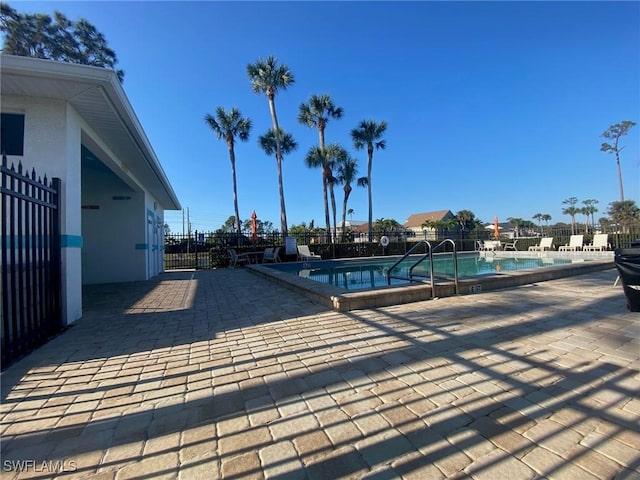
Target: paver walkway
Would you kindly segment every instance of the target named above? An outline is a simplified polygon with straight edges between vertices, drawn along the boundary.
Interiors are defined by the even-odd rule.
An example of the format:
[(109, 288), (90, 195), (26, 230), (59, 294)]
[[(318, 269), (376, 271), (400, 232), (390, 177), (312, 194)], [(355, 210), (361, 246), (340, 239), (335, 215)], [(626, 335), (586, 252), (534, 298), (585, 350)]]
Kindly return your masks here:
[(74, 327), (2, 373), (1, 435), (2, 439), (2, 478), (189, 479), (316, 479), (351, 478), (390, 479), (599, 479), (640, 478), (640, 372), (640, 314), (628, 312), (621, 287), (612, 288), (616, 273), (612, 270), (502, 291), (344, 313), (330, 311), (242, 269), (165, 273), (153, 281), (85, 288), (85, 315)]

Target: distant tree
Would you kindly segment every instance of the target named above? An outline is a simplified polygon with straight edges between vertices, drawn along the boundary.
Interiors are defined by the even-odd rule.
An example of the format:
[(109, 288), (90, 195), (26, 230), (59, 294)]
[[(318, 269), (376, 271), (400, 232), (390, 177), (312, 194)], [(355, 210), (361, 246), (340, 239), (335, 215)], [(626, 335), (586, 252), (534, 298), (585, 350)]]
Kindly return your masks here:
[(521, 232), (525, 232), (527, 234), (525, 235), (530, 235), (535, 232), (536, 227), (535, 223), (528, 220), (523, 220), (523, 221), (520, 226), (521, 226)]
[(515, 217), (508, 217), (507, 220), (512, 225), (514, 229), (515, 237), (517, 238), (521, 236), (520, 233), (521, 228), (524, 226), (525, 220), (521, 218)]
[[(319, 148), (324, 151), (325, 145), (325, 129), (330, 119), (340, 119), (343, 114), (343, 108), (335, 106), (329, 95), (319, 95), (313, 94), (307, 103), (302, 103), (299, 108), (298, 120), (300, 124), (313, 128), (317, 128), (319, 137)], [(336, 206), (334, 190), (333, 173), (332, 165), (326, 162), (323, 166), (322, 179), (323, 177), (323, 197), (325, 212), (325, 219), (327, 231), (331, 230), (329, 214), (328, 193), (330, 194), (332, 207), (334, 230), (336, 226)]]
[(575, 217), (579, 212), (579, 208), (575, 206), (579, 200), (575, 197), (570, 197), (566, 199), (561, 203), (569, 206), (562, 210), (562, 213), (570, 216), (571, 220), (571, 234), (575, 234)]
[(347, 210), (347, 214), (350, 216), (350, 220), (352, 220), (352, 217), (354, 213), (354, 209), (350, 208)]
[[(259, 137), (259, 143), (264, 152), (268, 155), (272, 155), (277, 152), (277, 145), (276, 138), (279, 137), (280, 141), (280, 147), (281, 159), (298, 148), (298, 145), (292, 135), (280, 129), (280, 135), (276, 136), (273, 129), (269, 129), (265, 134)], [(280, 185), (280, 191), (284, 197), (284, 189), (283, 185)], [(278, 171), (279, 181), (281, 181), (281, 175)], [(279, 164), (278, 160), (276, 157), (276, 164)]]
[(448, 219), (444, 220), (426, 220), (420, 225), (424, 232), (424, 230), (430, 229), (436, 232), (436, 239), (437, 237), (437, 233), (443, 230), (447, 231), (454, 227), (458, 225), (457, 220), (455, 219)]
[(105, 37), (90, 22), (82, 18), (75, 22), (71, 21), (63, 14), (56, 9), (53, 20), (48, 14), (21, 14), (4, 2), (0, 2), (0, 32), (4, 32), (3, 53), (13, 55), (45, 59), (70, 63), (95, 66), (114, 70), (121, 83), (124, 78), (124, 71), (116, 69), (117, 59), (116, 52), (109, 48)]
[(386, 120), (379, 123), (374, 121), (366, 120), (360, 123), (357, 128), (351, 130), (351, 135), (356, 151), (366, 148), (368, 156), (367, 175), (368, 201), (368, 239), (371, 243), (373, 234), (373, 214), (372, 191), (371, 181), (373, 157), (374, 150), (386, 149), (386, 142), (383, 137), (387, 127)]
[(164, 223), (163, 227), (164, 235), (166, 236), (170, 235), (171, 231), (171, 229), (168, 223)]
[(461, 238), (464, 239), (465, 237), (465, 232), (469, 232), (475, 229), (478, 223), (478, 221), (472, 211), (466, 210), (462, 210), (457, 212), (455, 217), (461, 234)]
[(541, 227), (541, 223), (543, 215), (544, 214), (538, 213), (536, 213), (532, 218), (538, 222), (538, 226), (540, 227), (540, 231), (542, 231)]
[(616, 202), (610, 202), (607, 214), (610, 216), (613, 223), (619, 225), (623, 233), (628, 233), (631, 227), (640, 226), (640, 209), (633, 200), (626, 200), (628, 201)]
[[(275, 99), (276, 93), (280, 90), (284, 90), (295, 82), (294, 77), (292, 73), (286, 65), (278, 65), (276, 57), (272, 56), (268, 56), (265, 60), (259, 58), (256, 63), (247, 65), (247, 73), (252, 85), (253, 92), (257, 94), (263, 93), (267, 96), (271, 115), (273, 131), (280, 132), (275, 105)], [(281, 219), (281, 231), (286, 238), (288, 232), (285, 201), (283, 184), (282, 169), (282, 161), (281, 142), (278, 134), (276, 137), (276, 155), (280, 201)]]
[(403, 226), (399, 222), (394, 219), (378, 218), (374, 224), (373, 229), (376, 234), (382, 235), (388, 233), (395, 233), (404, 231)]
[(622, 175), (619, 153), (625, 147), (619, 147), (619, 139), (627, 134), (629, 129), (637, 124), (632, 121), (623, 121), (623, 122), (610, 126), (601, 136), (608, 139), (612, 139), (612, 144), (608, 143), (602, 143), (600, 150), (603, 152), (615, 153), (618, 175), (620, 194), (620, 201), (624, 203), (624, 195)]
[[(270, 221), (265, 221), (258, 219), (256, 221), (257, 233), (260, 234), (270, 233), (274, 231), (273, 223)], [(242, 227), (245, 231), (249, 231), (251, 228), (251, 218), (243, 221)]]
[(236, 216), (231, 215), (228, 218), (223, 224), (222, 226), (219, 230), (223, 232), (224, 233), (229, 233), (234, 231), (237, 230)]
[[(323, 197), (325, 208), (325, 218), (327, 226), (331, 229), (331, 222), (328, 216), (329, 212), (327, 195), (328, 189), (325, 187), (336, 182), (333, 176), (333, 170), (336, 165), (344, 161), (349, 156), (347, 151), (336, 142), (324, 147), (316, 146), (310, 148), (305, 158), (305, 164), (310, 168), (320, 168), (323, 173), (322, 177), (323, 187)], [(329, 179), (325, 176), (329, 174)], [(335, 213), (334, 220), (335, 222)]]
[(549, 222), (552, 220), (552, 216), (548, 214), (543, 214), (541, 218), (545, 223), (546, 226), (548, 227)]
[(587, 227), (589, 223), (589, 218), (591, 218), (593, 231), (595, 228), (595, 221), (594, 216), (598, 209), (594, 206), (599, 203), (598, 200), (592, 199), (582, 200), (583, 206), (584, 204), (583, 211), (584, 214), (585, 212)]
[(347, 155), (340, 159), (336, 168), (336, 176), (337, 182), (344, 185), (343, 189), (344, 193), (343, 199), (342, 218), (342, 240), (344, 241), (346, 229), (346, 216), (349, 211), (353, 214), (353, 209), (346, 210), (352, 189), (352, 183), (357, 181), (358, 164), (356, 159), (347, 154)]
[(228, 149), (232, 170), (233, 195), (235, 218), (239, 220), (236, 222), (237, 232), (237, 240), (239, 246), (241, 239), (241, 225), (238, 206), (236, 174), (235, 141), (236, 137), (242, 141), (248, 141), (250, 132), (252, 125), (250, 120), (243, 117), (238, 109), (233, 108), (228, 112), (222, 107), (217, 107), (215, 117), (209, 114), (205, 115), (205, 121), (214, 132), (218, 139), (224, 139)]

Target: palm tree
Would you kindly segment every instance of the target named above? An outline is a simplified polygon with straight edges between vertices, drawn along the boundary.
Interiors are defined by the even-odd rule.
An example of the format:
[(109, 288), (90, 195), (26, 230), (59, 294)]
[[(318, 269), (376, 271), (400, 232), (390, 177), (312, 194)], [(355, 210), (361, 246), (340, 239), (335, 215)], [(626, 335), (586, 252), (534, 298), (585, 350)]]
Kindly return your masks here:
[(589, 215), (591, 218), (592, 224), (592, 228), (595, 232), (595, 223), (594, 214), (599, 210), (594, 206), (599, 203), (597, 199), (588, 199), (582, 201), (584, 210), (587, 215), (587, 225), (589, 222)]
[[(270, 129), (264, 134), (259, 137), (259, 143), (261, 147), (267, 155), (272, 155), (277, 152), (277, 140), (279, 137), (280, 145), (281, 158), (286, 155), (297, 149), (298, 145), (292, 135), (280, 129), (279, 132), (279, 136), (275, 134), (274, 129)], [(284, 189), (282, 179), (281, 170), (279, 170), (278, 175), (279, 189), (282, 203), (284, 196)], [(277, 156), (276, 157), (276, 164), (280, 163)]]
[(351, 131), (351, 135), (356, 151), (366, 147), (368, 156), (367, 177), (368, 199), (368, 207), (369, 211), (368, 218), (368, 234), (369, 242), (371, 242), (373, 237), (373, 217), (372, 194), (371, 175), (372, 171), (373, 155), (374, 150), (382, 149), (386, 148), (386, 141), (382, 139), (387, 127), (386, 121), (378, 122), (365, 120), (360, 123), (359, 126)]
[[(328, 190), (326, 186), (335, 182), (333, 175), (333, 167), (342, 159), (346, 158), (349, 154), (339, 144), (335, 143), (325, 147), (313, 147), (309, 150), (305, 159), (305, 164), (310, 168), (321, 168), (323, 173), (323, 196), (325, 208), (325, 213), (328, 229), (332, 228), (328, 215), (328, 200), (327, 196)], [(328, 171), (330, 175), (329, 179), (326, 176)], [(327, 230), (327, 234), (330, 234), (330, 230)], [(334, 215), (334, 226), (335, 224), (335, 213)]]
[[(273, 155), (277, 150), (276, 136), (273, 129), (269, 129), (265, 134), (259, 137), (259, 143), (261, 147), (267, 155)], [(285, 132), (280, 128), (280, 148), (282, 156), (287, 155), (298, 148), (298, 144), (290, 133)]]
[(618, 147), (618, 144), (620, 137), (626, 135), (629, 129), (635, 125), (635, 122), (631, 121), (623, 121), (623, 122), (610, 126), (601, 136), (608, 139), (613, 139), (613, 145), (606, 143), (602, 143), (600, 150), (603, 152), (615, 153), (617, 166), (620, 192), (620, 201), (624, 203), (624, 196), (622, 176), (619, 153), (624, 147)]
[(342, 240), (344, 241), (346, 226), (346, 217), (347, 213), (353, 214), (353, 209), (347, 209), (348, 200), (352, 191), (351, 184), (358, 179), (356, 179), (357, 171), (357, 160), (348, 155), (338, 163), (336, 170), (337, 175), (336, 178), (338, 183), (344, 184), (344, 193), (342, 215)]
[[(331, 118), (338, 119), (342, 117), (343, 113), (343, 109), (334, 105), (329, 95), (319, 95), (313, 94), (307, 103), (302, 103), (299, 108), (298, 120), (300, 124), (305, 125), (311, 128), (318, 128), (319, 144), (320, 149), (325, 149), (325, 131), (327, 123)], [(332, 179), (333, 177), (333, 170), (329, 164), (323, 165), (323, 194), (325, 213), (325, 221), (328, 232), (331, 228), (329, 214), (329, 209), (327, 195), (327, 189), (330, 193), (333, 213), (334, 230), (336, 226), (336, 205)], [(334, 231), (334, 243), (335, 241), (335, 229)]]
[(235, 151), (234, 149), (236, 136), (241, 141), (248, 141), (250, 132), (252, 125), (251, 120), (243, 118), (239, 110), (234, 107), (227, 113), (223, 107), (217, 107), (215, 117), (209, 114), (205, 115), (205, 121), (215, 133), (218, 139), (224, 139), (227, 145), (232, 169), (233, 192), (234, 208), (236, 223), (237, 238), (238, 246), (240, 246), (241, 230), (241, 223), (239, 213), (237, 194), (237, 188), (235, 162)]
[[(278, 90), (284, 90), (294, 83), (294, 78), (292, 73), (286, 65), (277, 65), (277, 60), (274, 56), (270, 56), (265, 59), (259, 58), (256, 63), (247, 65), (247, 73), (252, 85), (253, 92), (257, 94), (263, 93), (267, 95), (271, 115), (274, 132), (280, 132), (275, 105), (275, 96)], [(288, 232), (282, 173), (282, 161), (281, 142), (278, 134), (276, 137), (276, 156), (280, 199), (281, 221), (281, 230), (284, 237), (286, 237)]]
[(640, 225), (640, 209), (633, 200), (626, 200), (628, 201), (617, 202), (615, 201), (610, 203), (607, 213), (611, 218), (612, 222), (620, 227), (623, 233), (627, 233), (630, 231), (630, 227), (634, 225)]
[(464, 239), (464, 232), (473, 230), (477, 225), (477, 220), (475, 217), (474, 213), (468, 210), (462, 210), (456, 213), (456, 221), (460, 228), (461, 234), (461, 238)]
[(565, 199), (562, 203), (570, 206), (563, 208), (562, 213), (570, 216), (571, 220), (571, 235), (575, 234), (575, 215), (579, 213), (580, 209), (575, 206), (578, 201), (577, 197), (572, 197)]
[(538, 227), (539, 225), (540, 230), (542, 230), (541, 223), (541, 219), (542, 221), (543, 214), (539, 213), (536, 213), (532, 218), (538, 222)]

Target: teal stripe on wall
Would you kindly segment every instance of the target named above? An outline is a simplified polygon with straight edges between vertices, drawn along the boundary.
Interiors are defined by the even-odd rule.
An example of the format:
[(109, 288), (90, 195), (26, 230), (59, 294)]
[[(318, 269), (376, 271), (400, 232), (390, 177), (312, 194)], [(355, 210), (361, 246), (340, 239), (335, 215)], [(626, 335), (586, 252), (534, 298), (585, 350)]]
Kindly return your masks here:
[(149, 245), (145, 243), (140, 243), (135, 245), (135, 249), (140, 250), (147, 250), (149, 247)]
[(83, 248), (83, 237), (78, 235), (61, 235), (61, 244), (62, 248)]

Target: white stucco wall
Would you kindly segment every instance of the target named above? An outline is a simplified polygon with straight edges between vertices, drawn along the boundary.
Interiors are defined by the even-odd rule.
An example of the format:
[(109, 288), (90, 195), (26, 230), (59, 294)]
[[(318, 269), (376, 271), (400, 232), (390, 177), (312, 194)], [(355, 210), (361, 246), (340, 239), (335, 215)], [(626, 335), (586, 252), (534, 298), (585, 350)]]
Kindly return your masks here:
[(145, 252), (141, 247), (145, 242), (144, 194), (132, 190), (111, 172), (85, 168), (82, 174), (84, 187), (82, 191), (83, 252), (83, 283), (90, 284), (143, 280), (147, 278)]
[(38, 98), (8, 96), (2, 98), (2, 111), (6, 113), (21, 113), (25, 115), (24, 157), (9, 157), (9, 161), (22, 161), (24, 167), (28, 169), (35, 168), (37, 175), (46, 174), (48, 178), (61, 177), (62, 192), (60, 198), (61, 208), (62, 260), (62, 309), (63, 319), (68, 325), (82, 316), (82, 301), (81, 250), (82, 244), (80, 210), (80, 126), (81, 120), (77, 112), (64, 101)]
[[(158, 203), (126, 169), (121, 168), (127, 160), (116, 158), (81, 117), (74, 108), (62, 100), (14, 96), (2, 96), (2, 112), (25, 114), (24, 157), (9, 157), (9, 162), (21, 162), (26, 169), (34, 168), (38, 174), (61, 178), (62, 190), (61, 195), (62, 271), (63, 295), (62, 306), (63, 321), (68, 325), (82, 316), (82, 284), (144, 280), (162, 272), (162, 228), (164, 213)], [(82, 171), (81, 146), (84, 140), (90, 140), (108, 166), (118, 169), (118, 176), (108, 171)], [(82, 209), (81, 205), (100, 205), (98, 210)], [(113, 197), (132, 197), (124, 201)]]

